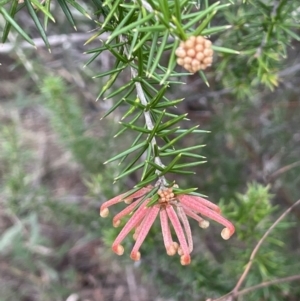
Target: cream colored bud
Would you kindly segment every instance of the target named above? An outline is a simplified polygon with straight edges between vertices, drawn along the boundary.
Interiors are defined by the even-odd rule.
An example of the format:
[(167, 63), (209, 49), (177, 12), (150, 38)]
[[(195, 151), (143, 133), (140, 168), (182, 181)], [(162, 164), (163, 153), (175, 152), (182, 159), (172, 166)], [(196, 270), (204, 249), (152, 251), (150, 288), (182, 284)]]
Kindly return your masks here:
[(180, 245), (176, 242), (173, 242), (172, 244), (176, 251), (178, 250), (179, 246)]
[(229, 239), (231, 235), (230, 234), (230, 230), (228, 228), (224, 228), (221, 233), (221, 235), (224, 240), (228, 240)]
[(117, 228), (118, 227), (120, 226), (121, 221), (120, 220), (117, 220), (113, 221), (113, 227)]
[(206, 40), (201, 36), (197, 36), (196, 39), (197, 44), (204, 44), (202, 43)]
[(188, 56), (192, 58), (195, 57), (196, 53), (195, 49), (191, 48), (192, 49), (188, 49), (187, 54)]
[[(184, 65), (184, 59), (181, 58), (177, 58), (177, 64), (181, 66)], [(161, 195), (161, 193), (161, 192), (157, 194), (160, 195)]]
[(197, 59), (193, 59), (191, 63), (192, 67), (200, 67), (200, 63)]
[(180, 259), (181, 265), (189, 265), (191, 261), (190, 256), (188, 255), (182, 255)]
[(133, 200), (132, 198), (126, 198), (128, 199), (124, 199), (124, 203), (127, 204), (131, 204)]
[(130, 256), (132, 260), (137, 261), (139, 261), (141, 257), (141, 253), (139, 252), (135, 252), (137, 253), (131, 253), (131, 256)]
[(196, 41), (188, 40), (185, 42), (185, 47), (188, 49), (194, 48), (195, 42)]
[(116, 250), (115, 251), (116, 254), (120, 256), (123, 255), (124, 251), (124, 247), (122, 245), (118, 245)]
[(195, 44), (196, 38), (195, 36), (191, 36), (187, 39), (194, 42)]
[(205, 40), (204, 44), (206, 48), (207, 48), (211, 47), (212, 43), (210, 40), (205, 39)]
[(193, 66), (191, 70), (191, 73), (195, 73), (200, 70), (200, 67), (198, 66)]
[(212, 57), (206, 57), (205, 59), (204, 57), (203, 63), (209, 65), (212, 63), (213, 59)]
[(179, 47), (180, 48), (177, 48), (175, 52), (176, 56), (180, 58), (184, 58), (186, 56), (186, 52), (183, 48)]
[(205, 55), (201, 52), (198, 52), (196, 55), (196, 59), (200, 62), (203, 60), (204, 56)]
[(190, 57), (185, 57), (184, 60), (184, 64), (190, 64), (192, 62), (192, 58)]
[(199, 226), (204, 229), (208, 228), (210, 224), (209, 221), (203, 220), (199, 222)]
[(172, 256), (174, 256), (176, 254), (176, 250), (174, 246), (173, 245), (169, 245), (171, 246), (167, 247), (166, 251), (167, 253), (167, 255)]
[(107, 208), (102, 209), (104, 210), (100, 210), (100, 216), (104, 218), (108, 216), (109, 214), (109, 209)]
[(211, 57), (213, 54), (213, 50), (208, 48), (206, 48), (205, 50), (204, 48), (203, 54), (207, 57)]
[(190, 71), (191, 69), (191, 65), (189, 64), (184, 64), (183, 66), (186, 70)]
[(202, 52), (204, 50), (204, 46), (202, 44), (198, 44), (195, 46), (195, 50), (198, 52)]

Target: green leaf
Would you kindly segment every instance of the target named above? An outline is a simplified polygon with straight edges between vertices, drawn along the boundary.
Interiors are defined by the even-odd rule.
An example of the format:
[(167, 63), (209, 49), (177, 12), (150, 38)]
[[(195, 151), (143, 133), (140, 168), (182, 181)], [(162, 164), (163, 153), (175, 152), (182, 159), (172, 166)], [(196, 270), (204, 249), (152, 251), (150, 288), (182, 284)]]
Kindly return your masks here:
[[(204, 10), (199, 12), (199, 11), (189, 14), (182, 16), (182, 19), (185, 20), (185, 19), (190, 20), (189, 22), (184, 25), (184, 30), (189, 30), (195, 24), (203, 18), (215, 10), (216, 10), (220, 3), (220, 1), (219, 1), (215, 3), (211, 5), (211, 6)], [(227, 4), (224, 6), (226, 7), (229, 5)]]
[(179, 169), (191, 167), (197, 166), (203, 164), (207, 162), (208, 161), (199, 161), (195, 162), (181, 164), (178, 164), (174, 166), (174, 169)]
[(141, 179), (143, 180), (147, 172), (147, 171), (149, 164), (148, 162), (150, 159), (152, 151), (152, 148), (150, 144), (147, 149), (147, 151), (145, 163), (142, 174)]
[(165, 47), (168, 41), (169, 33), (167, 30), (164, 34), (163, 38), (160, 45), (156, 55), (156, 57), (153, 63), (152, 67), (147, 75), (149, 78), (153, 74), (158, 65), (161, 58), (163, 51), (164, 53)]
[[(45, 13), (44, 16), (44, 25), (45, 31), (47, 31), (49, 16), (48, 17)], [(45, 0), (45, 6), (46, 10), (50, 13), (50, 10), (51, 0)], [(54, 21), (55, 23), (55, 20)]]
[(125, 127), (126, 127), (133, 130), (147, 134), (149, 134), (151, 131), (146, 128), (139, 127), (132, 124), (122, 122), (118, 122)]
[(176, 32), (178, 36), (181, 40), (185, 40), (187, 39), (187, 35), (181, 24), (175, 16), (172, 16), (172, 20), (174, 23), (176, 27)]
[[(113, 74), (112, 74), (107, 82), (102, 88), (97, 98), (97, 100), (101, 98), (103, 95), (113, 84), (122, 70), (121, 70), (117, 72)], [(120, 62), (118, 61), (116, 61), (115, 66), (112, 68), (117, 68), (117, 67)]]
[(183, 194), (190, 194), (190, 193), (195, 191), (199, 189), (197, 188), (182, 189), (178, 188), (174, 188), (172, 189), (174, 194), (178, 195)]
[(132, 7), (134, 8), (131, 8), (129, 12), (127, 14), (118, 25), (114, 30), (114, 31), (118, 31), (126, 25), (124, 24), (127, 24), (132, 17), (133, 15), (136, 11), (136, 7)]
[(76, 30), (77, 30), (72, 14), (69, 9), (67, 4), (65, 0), (57, 0), (57, 1), (64, 13), (66, 17), (69, 22), (74, 28)]
[(104, 119), (106, 117), (111, 114), (114, 110), (122, 104), (123, 101), (124, 103), (124, 99), (122, 98), (112, 106), (105, 114), (100, 120)]
[(122, 152), (110, 159), (103, 163), (105, 164), (110, 163), (119, 159), (145, 146), (146, 144), (147, 146), (147, 142), (145, 141), (141, 143), (132, 147), (131, 147), (123, 152)]
[(152, 13), (150, 13), (150, 14), (140, 20), (139, 20), (121, 28), (118, 30), (114, 30), (113, 32), (108, 39), (106, 43), (108, 43), (113, 39), (118, 36), (125, 33), (130, 32), (130, 30), (131, 30), (138, 27), (138, 26), (143, 24), (144, 23), (145, 23), (152, 18), (153, 18), (154, 14)]
[(208, 87), (210, 87), (208, 80), (205, 74), (201, 69), (199, 72), (199, 73), (202, 79), (207, 86)]
[(233, 54), (240, 54), (240, 52), (229, 48), (221, 47), (213, 45), (210, 47), (215, 51), (224, 53)]
[[(150, 108), (154, 108), (154, 107), (158, 108), (162, 108), (164, 107), (159, 105), (162, 103), (158, 104), (164, 95), (168, 87), (168, 85), (164, 85), (157, 93), (153, 99), (147, 104), (146, 110), (148, 110)], [(170, 102), (165, 102), (168, 103)]]
[(159, 177), (157, 176), (159, 175), (155, 174), (153, 175), (152, 175), (148, 177), (144, 180), (140, 182), (136, 185), (134, 186), (137, 187), (143, 187), (148, 184), (152, 182)]
[(164, 31), (165, 30), (165, 26), (157, 24), (154, 25), (146, 26), (139, 27), (132, 30), (135, 32), (142, 33), (148, 32), (154, 34), (156, 32), (158, 32), (159, 33)]
[(164, 168), (164, 170), (159, 173), (159, 176), (162, 176), (171, 171), (175, 165), (180, 159), (181, 158), (181, 154), (178, 154), (170, 163), (169, 165)]
[(138, 165), (130, 169), (127, 169), (129, 170), (123, 172), (115, 178), (114, 177), (114, 181), (116, 181), (122, 178), (123, 177), (128, 175), (132, 173), (133, 172), (134, 172), (142, 167), (143, 167), (144, 163), (143, 161), (142, 163), (141, 163)]
[[(134, 47), (133, 52), (136, 52), (138, 49), (144, 45), (146, 41), (152, 39), (152, 34), (153, 33), (149, 32), (148, 33), (144, 35), (144, 37), (140, 39), (140, 40)], [(143, 63), (143, 61), (139, 61), (142, 63)]]
[(170, 56), (169, 61), (168, 67), (166, 73), (165, 71), (165, 76), (163, 78), (160, 83), (161, 85), (168, 79), (170, 75), (173, 71), (175, 67), (177, 62), (176, 61), (176, 53), (175, 55), (176, 50), (178, 47), (179, 41), (175, 41), (173, 44), (173, 46), (172, 51)]
[(195, 145), (197, 146), (193, 146), (181, 149), (180, 150), (166, 149), (163, 151), (160, 149), (159, 154), (159, 156), (169, 156), (169, 154), (172, 155), (176, 155), (182, 152), (186, 152), (194, 150), (205, 147), (205, 145)]
[(93, 78), (97, 78), (106, 77), (104, 76), (110, 75), (114, 73), (118, 72), (118, 73), (125, 69), (127, 66), (128, 65), (124, 65), (115, 69), (114, 68), (110, 70), (99, 74), (92, 77)]
[(195, 175), (196, 173), (196, 172), (181, 170), (183, 169), (173, 169), (168, 172), (172, 173), (177, 174), (192, 175)]
[[(92, 19), (91, 17), (84, 8), (75, 1), (73, 0), (67, 0), (70, 4), (72, 6), (77, 10), (83, 15), (90, 19)], [(36, 1), (38, 0), (34, 0)]]
[[(134, 171), (135, 171), (133, 167), (135, 164), (140, 158), (144, 153), (146, 150), (148, 146), (149, 145), (145, 145), (137, 155), (135, 155), (134, 159), (130, 162), (122, 172), (122, 176), (126, 171), (126, 175), (128, 175), (127, 171), (130, 170), (130, 173)], [(127, 155), (125, 156), (124, 156), (120, 163), (125, 160), (125, 159)], [(141, 162), (142, 166), (146, 163), (145, 162)], [(139, 139), (139, 138), (135, 140), (137, 142)], [(140, 133), (139, 136), (140, 137), (142, 133)], [(134, 145), (135, 143), (135, 142), (133, 143)]]
[(159, 36), (159, 34), (160, 33), (156, 32), (153, 34), (153, 38), (152, 47), (150, 49), (149, 55), (148, 57), (147, 68), (145, 69), (149, 70), (151, 67), (155, 53), (156, 47), (155, 45), (157, 45)]
[[(132, 38), (130, 42), (130, 48), (128, 53), (128, 57), (131, 58), (133, 53), (133, 49), (135, 46), (137, 41), (140, 34), (137, 30), (135, 33), (134, 31)], [(139, 17), (140, 19), (140, 14)]]
[[(11, 24), (10, 22), (6, 21), (6, 23), (3, 32), (2, 39), (2, 43), (6, 43), (5, 42), (7, 39), (9, 32), (10, 32)], [(18, 1), (19, 0), (13, 0), (12, 5), (11, 4), (9, 15), (12, 17), (10, 18), (14, 18), (15, 15), (17, 11)]]
[[(100, 30), (90, 37), (84, 44), (84, 46), (88, 44), (94, 40), (100, 35), (106, 31), (106, 29), (102, 29)], [(87, 63), (86, 65), (88, 65)]]
[(188, 114), (186, 113), (187, 114), (183, 114), (168, 121), (159, 126), (157, 130), (159, 132), (166, 129), (171, 126), (177, 123), (185, 118)]
[(47, 36), (41, 23), (37, 16), (33, 7), (31, 3), (31, 0), (24, 0), (29, 13), (29, 14), (34, 22), (43, 40), (49, 51), (50, 53), (50, 45), (48, 41)]
[(164, 130), (158, 133), (157, 134), (158, 137), (166, 137), (177, 132), (180, 128), (179, 126), (172, 129), (166, 130)]
[(298, 35), (294, 32), (287, 28), (283, 26), (280, 27), (289, 35), (289, 36), (298, 41), (300, 41), (300, 36)]
[(167, 149), (171, 146), (173, 145), (182, 138), (188, 134), (192, 132), (200, 126), (197, 126), (199, 125), (195, 126), (178, 136), (172, 140), (167, 144), (163, 146), (160, 150), (161, 151), (163, 151)]
[[(134, 83), (132, 80), (130, 81), (126, 84), (121, 87), (108, 95), (103, 99), (105, 100), (111, 98), (117, 95), (122, 92), (128, 88), (132, 87), (133, 85), (134, 87)], [(119, 71), (118, 74), (120, 73)]]
[(178, 21), (178, 23), (181, 23), (181, 18), (182, 12), (180, 2), (180, 0), (174, 0), (175, 14), (176, 18)]
[(164, 168), (160, 166), (153, 161), (147, 161), (148, 164), (152, 166), (157, 170), (161, 172), (164, 171)]
[(155, 124), (152, 130), (152, 131), (147, 139), (148, 143), (150, 143), (155, 135), (157, 134), (158, 130), (159, 127), (162, 119), (165, 114), (165, 109), (162, 113), (161, 111), (160, 114), (156, 120), (154, 120), (155, 122)]
[[(138, 112), (134, 118), (128, 123), (132, 124), (136, 122), (135, 121), (139, 119), (139, 118), (143, 113), (143, 111), (139, 111), (141, 112)], [(127, 128), (125, 127), (121, 129), (118, 133), (114, 135), (114, 138), (118, 136), (127, 130)]]
[(208, 25), (216, 13), (216, 11), (214, 11), (209, 15), (207, 16), (205, 20), (201, 22), (201, 24), (196, 28), (197, 29), (193, 31), (192, 35), (197, 36), (201, 34), (202, 34), (202, 32)]
[(35, 47), (35, 45), (33, 41), (23, 30), (14, 20), (4, 8), (0, 6), (0, 12), (3, 16), (7, 22), (9, 22), (20, 35), (29, 43)]
[(50, 18), (55, 24), (55, 20), (54, 18), (50, 12), (49, 7), (50, 9), (50, 4), (48, 7), (47, 5), (45, 6), (41, 4), (38, 0), (31, 0), (32, 4), (41, 11), (42, 11), (45, 16), (45, 17)]
[(114, 15), (115, 15), (116, 19), (117, 18), (117, 14), (116, 12), (119, 5), (121, 1), (122, 0), (116, 0), (111, 8), (110, 7), (109, 13), (106, 17), (104, 23), (102, 24), (102, 28), (104, 28), (111, 20)]
[(147, 207), (151, 207), (153, 205), (158, 201), (159, 197), (157, 194), (153, 196), (151, 200), (147, 205)]
[(205, 36), (218, 33), (229, 29), (229, 28), (233, 28), (232, 27), (231, 25), (227, 25), (223, 26), (217, 26), (204, 29), (201, 34), (204, 36)]

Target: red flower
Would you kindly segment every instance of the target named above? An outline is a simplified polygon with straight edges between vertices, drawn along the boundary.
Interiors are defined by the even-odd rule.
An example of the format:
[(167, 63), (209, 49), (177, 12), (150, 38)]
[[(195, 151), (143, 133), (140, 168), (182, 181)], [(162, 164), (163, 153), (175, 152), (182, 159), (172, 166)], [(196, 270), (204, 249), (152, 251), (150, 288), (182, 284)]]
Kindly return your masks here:
[[(189, 194), (174, 194), (172, 188), (167, 188), (163, 190), (158, 190), (157, 194), (159, 197), (158, 202), (151, 206), (147, 206), (151, 199), (149, 198), (143, 200), (144, 196), (152, 190), (153, 186), (147, 186), (126, 197), (126, 194), (122, 194), (104, 203), (99, 210), (102, 217), (107, 217), (109, 213), (109, 207), (122, 201), (129, 205), (115, 216), (114, 215), (113, 222), (114, 227), (119, 227), (122, 218), (127, 215), (132, 215), (115, 240), (112, 246), (113, 251), (120, 256), (124, 253), (124, 249), (121, 243), (131, 230), (135, 231), (133, 237), (136, 241), (130, 255), (133, 260), (139, 260), (141, 256), (139, 250), (157, 216), (159, 213), (163, 238), (167, 254), (171, 256), (177, 253), (181, 256), (181, 265), (187, 265), (191, 262), (190, 255), (193, 249), (193, 243), (191, 231), (187, 216), (188, 216), (198, 221), (200, 227), (205, 228), (209, 227), (209, 222), (200, 216), (204, 216), (214, 220), (226, 227), (221, 232), (222, 238), (226, 240), (232, 236), (235, 230), (233, 225), (221, 215), (221, 211), (218, 206), (201, 197)], [(169, 220), (175, 231), (179, 244), (173, 241)]]

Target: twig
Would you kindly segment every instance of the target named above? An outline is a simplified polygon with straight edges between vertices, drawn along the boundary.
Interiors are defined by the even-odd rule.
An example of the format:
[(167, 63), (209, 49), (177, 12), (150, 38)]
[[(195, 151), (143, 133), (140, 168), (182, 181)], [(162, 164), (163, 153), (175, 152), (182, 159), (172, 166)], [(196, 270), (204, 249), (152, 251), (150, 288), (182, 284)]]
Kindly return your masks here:
[(300, 166), (300, 161), (296, 161), (298, 162), (295, 162), (291, 164), (285, 166), (279, 169), (268, 176), (269, 180), (269, 181), (273, 181), (274, 180), (283, 173), (284, 173), (295, 167), (296, 167)]
[(276, 279), (269, 281), (263, 282), (257, 285), (252, 286), (248, 288), (246, 288), (238, 292), (236, 296), (239, 296), (247, 294), (258, 289), (259, 289), (273, 285), (286, 282), (300, 280), (300, 275), (294, 275), (288, 277)]
[[(231, 292), (219, 298), (214, 300), (215, 301), (230, 300), (234, 300), (236, 296), (238, 296), (240, 292), (239, 293), (239, 289), (244, 281), (250, 270), (252, 266), (255, 257), (260, 247), (267, 237), (271, 232), (277, 225), (287, 214), (291, 212), (291, 210), (299, 204), (300, 204), (300, 198), (299, 200), (286, 210), (270, 227), (259, 241), (255, 247), (252, 252), (249, 260), (243, 273), (239, 279), (236, 285)], [(261, 283), (257, 286), (260, 287)], [(247, 289), (242, 290), (243, 291)]]
[[(138, 97), (140, 100), (142, 105), (147, 106), (148, 103), (142, 86), (139, 82), (135, 82), (135, 85)], [(153, 123), (152, 118), (149, 111), (145, 111), (143, 112), (145, 119), (146, 125), (148, 130), (152, 131), (154, 127)], [(164, 176), (159, 176), (159, 185), (165, 186), (169, 185), (168, 184)], [(156, 156), (153, 161), (159, 166), (163, 168), (165, 167), (160, 158), (160, 157)], [(132, 67), (130, 68), (131, 72), (131, 77), (134, 78), (138, 76), (138, 74), (137, 70)], [(153, 137), (150, 143), (151, 143), (153, 150), (157, 143), (155, 137)], [(124, 47), (124, 51), (127, 56), (129, 55), (128, 51), (126, 47)], [(159, 175), (161, 171), (157, 170), (156, 169), (156, 174)], [(122, 37), (119, 39), (124, 41), (126, 40)]]

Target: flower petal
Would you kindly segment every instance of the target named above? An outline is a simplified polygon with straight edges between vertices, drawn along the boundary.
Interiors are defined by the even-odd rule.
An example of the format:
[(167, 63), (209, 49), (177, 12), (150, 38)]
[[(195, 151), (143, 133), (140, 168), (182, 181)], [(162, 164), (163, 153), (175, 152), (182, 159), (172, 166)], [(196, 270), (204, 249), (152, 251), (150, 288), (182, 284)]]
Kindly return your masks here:
[(167, 254), (170, 256), (172, 256), (176, 254), (177, 249), (178, 248), (174, 247), (172, 238), (169, 224), (168, 220), (168, 216), (165, 208), (162, 208), (160, 212), (160, 219), (162, 232), (164, 243), (166, 250)]
[(159, 206), (154, 206), (148, 209), (150, 210), (147, 214), (142, 223), (143, 223), (142, 227), (141, 227), (139, 232), (137, 238), (136, 242), (132, 250), (131, 254), (131, 258), (134, 260), (139, 260), (140, 258), (140, 254), (139, 249), (145, 239), (147, 235), (157, 216), (160, 209)]
[(188, 265), (190, 262), (189, 248), (187, 244), (183, 229), (178, 218), (176, 213), (172, 206), (167, 206), (166, 209), (168, 216), (173, 226), (179, 241), (181, 249), (183, 254), (181, 257), (181, 264), (184, 265)]
[(151, 199), (147, 199), (137, 210), (125, 225), (115, 240), (112, 246), (113, 251), (119, 255), (123, 255), (118, 253), (119, 248), (120, 250), (120, 244), (123, 240), (133, 228), (137, 226), (140, 222), (146, 215), (147, 213), (151, 208), (148, 208), (147, 205)]
[(177, 206), (177, 210), (178, 216), (182, 223), (185, 231), (190, 253), (193, 251), (193, 242), (191, 230), (189, 222), (185, 213), (182, 207), (181, 206)]
[(146, 187), (142, 188), (134, 193), (130, 195), (124, 199), (122, 198), (127, 194), (125, 193), (121, 194), (105, 202), (101, 205), (100, 212), (100, 216), (103, 217), (107, 217), (109, 213), (108, 207), (109, 207), (118, 203), (124, 200), (124, 201), (127, 200), (127, 201), (131, 199), (138, 198), (144, 195), (152, 189), (151, 185)]
[(187, 207), (202, 215), (206, 216), (211, 219), (212, 219), (221, 224), (225, 226), (224, 233), (222, 230), (222, 237), (225, 239), (229, 239), (231, 235), (232, 236), (235, 231), (234, 225), (218, 213), (199, 203), (191, 198), (181, 195), (177, 197), (181, 203)]

